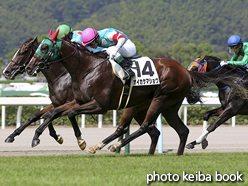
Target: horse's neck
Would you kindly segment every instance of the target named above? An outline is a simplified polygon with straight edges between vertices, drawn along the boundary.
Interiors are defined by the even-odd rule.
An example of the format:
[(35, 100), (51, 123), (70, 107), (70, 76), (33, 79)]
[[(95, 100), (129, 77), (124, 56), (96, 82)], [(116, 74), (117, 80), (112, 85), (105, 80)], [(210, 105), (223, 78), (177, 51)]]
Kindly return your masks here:
[(48, 69), (42, 69), (41, 71), (47, 80), (48, 82), (48, 84), (53, 83), (55, 81), (62, 75), (66, 72), (67, 73), (66, 69), (63, 65), (62, 63), (58, 62), (59, 63), (55, 63), (51, 65), (50, 65)]
[[(93, 69), (99, 65), (104, 59), (92, 54), (87, 51), (81, 50), (77, 48), (76, 50), (72, 45), (65, 41), (63, 41), (62, 44), (61, 48), (62, 58), (68, 58), (62, 61), (62, 62), (65, 67), (70, 74), (72, 78), (73, 82), (75, 79), (76, 81), (78, 77), (82, 77), (87, 74), (93, 70), (93, 73), (97, 72), (94, 70)], [(95, 70), (101, 69), (102, 65)]]

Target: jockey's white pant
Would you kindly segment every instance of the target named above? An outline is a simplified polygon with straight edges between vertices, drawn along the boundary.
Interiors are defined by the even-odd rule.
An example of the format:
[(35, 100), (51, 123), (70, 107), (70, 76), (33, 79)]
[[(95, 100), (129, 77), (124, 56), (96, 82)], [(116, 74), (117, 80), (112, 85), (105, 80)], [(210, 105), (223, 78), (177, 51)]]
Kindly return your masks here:
[[(136, 53), (136, 47), (134, 43), (129, 39), (128, 39), (125, 43), (120, 49), (117, 53), (115, 57), (116, 58), (118, 58), (121, 54), (124, 57), (133, 57)], [(108, 47), (106, 50), (107, 54), (112, 54), (110, 53), (114, 50), (116, 50), (116, 46), (110, 46), (112, 47)]]

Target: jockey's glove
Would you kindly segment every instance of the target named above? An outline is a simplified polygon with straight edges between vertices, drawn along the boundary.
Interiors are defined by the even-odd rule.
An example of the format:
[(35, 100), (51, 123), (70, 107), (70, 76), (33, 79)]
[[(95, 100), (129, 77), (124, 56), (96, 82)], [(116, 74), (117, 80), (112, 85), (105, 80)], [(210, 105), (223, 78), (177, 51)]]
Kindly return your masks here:
[(228, 61), (226, 60), (224, 60), (220, 62), (220, 66), (228, 65)]

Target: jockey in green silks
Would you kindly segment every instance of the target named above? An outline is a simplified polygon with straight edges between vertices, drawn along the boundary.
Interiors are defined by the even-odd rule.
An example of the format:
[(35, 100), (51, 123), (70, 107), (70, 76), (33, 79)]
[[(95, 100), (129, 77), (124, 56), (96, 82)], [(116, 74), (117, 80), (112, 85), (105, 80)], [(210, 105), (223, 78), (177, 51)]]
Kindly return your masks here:
[[(222, 66), (225, 65), (229, 64), (237, 66), (242, 66), (248, 68), (248, 42), (243, 42), (242, 38), (240, 36), (236, 35), (233, 35), (228, 39), (227, 46), (231, 48), (234, 53), (233, 57), (229, 60), (231, 61), (221, 61), (220, 65)], [(241, 61), (237, 61), (237, 60), (239, 56), (243, 56), (243, 59)]]

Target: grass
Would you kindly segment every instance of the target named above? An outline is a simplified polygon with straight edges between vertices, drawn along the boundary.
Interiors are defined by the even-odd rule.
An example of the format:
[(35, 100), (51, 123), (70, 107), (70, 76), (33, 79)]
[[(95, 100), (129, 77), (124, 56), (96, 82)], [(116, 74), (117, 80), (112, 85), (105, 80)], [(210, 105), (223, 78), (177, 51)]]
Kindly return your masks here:
[[(167, 153), (163, 154), (155, 154), (153, 157), (146, 154), (110, 154), (88, 155), (71, 155), (49, 156), (24, 156), (0, 157), (0, 186), (53, 186), (57, 185), (64, 186), (122, 186), (140, 186), (147, 185), (147, 174), (153, 174), (154, 170), (159, 175), (171, 173), (172, 174), (177, 174), (181, 177), (179, 182), (166, 182), (158, 181), (150, 183), (151, 186), (167, 184), (172, 185), (181, 185), (185, 186), (192, 185), (247, 185), (248, 165), (247, 157), (248, 153), (186, 153), (182, 156), (177, 156), (173, 153)], [(210, 174), (212, 177), (212, 182), (198, 182), (182, 181), (183, 171), (189, 174), (194, 174), (198, 171), (205, 175)], [(238, 170), (242, 175), (243, 182), (215, 182), (215, 170), (222, 174), (236, 174)]]

